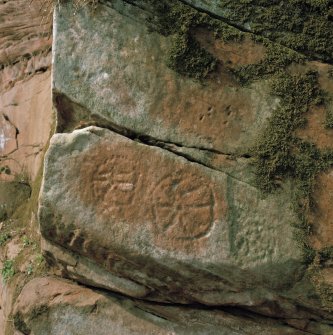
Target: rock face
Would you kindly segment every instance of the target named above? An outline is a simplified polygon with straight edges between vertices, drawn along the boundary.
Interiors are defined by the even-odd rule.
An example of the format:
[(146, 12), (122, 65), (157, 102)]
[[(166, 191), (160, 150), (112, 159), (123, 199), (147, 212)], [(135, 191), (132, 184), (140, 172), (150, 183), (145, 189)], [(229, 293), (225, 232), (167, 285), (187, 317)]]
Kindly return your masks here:
[[(19, 254), (22, 248), (22, 232), (17, 220), (11, 217), (20, 206), (29, 206), (34, 191), (32, 185), (41, 169), (43, 158), (43, 151), (50, 135), (52, 120), (52, 102), (50, 76), (51, 54), (51, 13), (45, 1), (10, 0), (0, 2), (0, 253), (1, 259), (0, 266), (1, 270), (0, 289), (0, 334), (9, 335), (16, 334), (11, 320), (11, 314), (17, 293), (24, 282), (16, 266), (16, 258), (24, 258), (22, 254), (29, 258), (27, 250)], [(35, 208), (25, 216), (20, 218), (26, 231), (33, 220)], [(8, 279), (16, 273), (15, 278)]]
[[(265, 292), (264, 287), (273, 287), (277, 290), (287, 287), (302, 270), (300, 253), (293, 242), (290, 221), (295, 219), (288, 206), (288, 191), (276, 197), (263, 198), (256, 189), (223, 173), (201, 166), (160, 148), (138, 143), (108, 130), (92, 127), (66, 134), (55, 135), (52, 139), (45, 163), (45, 171), (39, 209), (41, 232), (45, 238), (88, 259), (115, 275), (134, 282), (128, 289), (125, 284), (126, 280), (120, 281), (123, 287), (116, 289), (131, 296), (144, 297), (154, 300), (167, 300), (181, 303), (195, 301), (211, 305), (234, 304), (247, 305), (246, 299), (257, 289), (260, 293), (260, 304), (265, 304), (271, 293)], [(270, 212), (270, 221), (265, 220), (265, 215)], [(136, 283), (140, 284), (134, 292), (132, 286)], [(188, 281), (195, 276), (197, 280), (193, 282)], [(284, 231), (285, 235), (279, 235), (279, 231)]]
[[(12, 0), (0, 4), (0, 221), (0, 254), (2, 270), (0, 327), (5, 335), (88, 334), (240, 335), (253, 334), (333, 334), (333, 240), (332, 236), (333, 100), (333, 48), (328, 36), (333, 32), (331, 4), (327, 1), (273, 1), (117, 0), (59, 2), (55, 7), (51, 80), (50, 26), (45, 2), (29, 4), (19, 0), (17, 11)], [(44, 162), (43, 177), (38, 172), (52, 123), (52, 102), (56, 122)], [(38, 252), (40, 234), (43, 257)]]
[(42, 162), (42, 151), (49, 137), (52, 121), (52, 107), (50, 85), (51, 46), (52, 42), (50, 35), (50, 14), (45, 2), (41, 1), (33, 1), (30, 5), (28, 1), (6, 1), (0, 4), (0, 43), (1, 47), (0, 56), (0, 180), (12, 180), (17, 176), (35, 179)]
[(96, 334), (96, 328), (98, 324), (98, 334), (107, 335), (111, 333), (115, 335), (144, 335), (148, 334), (157, 335), (197, 335), (202, 334), (213, 335), (266, 334), (270, 333), (274, 335), (285, 334), (301, 335), (307, 332), (298, 331), (289, 326), (260, 319), (259, 324), (246, 317), (237, 317), (218, 310), (208, 311), (178, 306), (157, 305), (131, 299), (126, 299), (93, 291), (62, 280), (51, 278), (36, 278), (25, 287), (18, 298), (14, 315), (14, 322), (19, 330), (25, 333), (32, 333), (38, 335), (51, 334), (55, 335), (66, 334), (70, 335), (79, 334), (83, 335)]
[[(329, 118), (331, 103), (320, 105), (321, 89), (330, 92), (330, 67), (316, 62), (306, 62), (303, 56), (287, 48), (277, 33), (269, 40), (254, 35), (229, 17), (225, 20), (212, 4), (187, 2), (214, 14), (213, 18), (178, 1), (163, 2), (147, 1), (107, 1), (93, 8), (79, 8), (69, 3), (56, 8), (53, 62), (53, 91), (57, 117), (57, 133), (52, 137), (45, 161), (43, 184), (40, 195), (39, 220), (45, 257), (64, 276), (79, 282), (154, 304), (175, 304), (210, 306), (237, 310), (236, 314), (249, 313), (282, 320), (296, 331), (330, 332), (331, 311), (323, 308), (309, 272), (323, 247), (311, 249), (314, 245), (304, 234), (313, 211), (300, 215), (294, 204), (305, 210), (306, 196), (304, 191), (309, 171), (298, 160), (314, 165), (314, 154), (301, 158), (298, 154), (307, 146), (313, 131), (312, 112), (318, 109)], [(280, 115), (298, 109), (308, 112), (309, 128), (288, 123)], [(276, 187), (274, 192), (263, 192), (258, 181), (261, 174), (266, 173)], [(285, 167), (282, 156), (290, 145), (288, 155), (295, 158), (295, 173), (290, 164)], [(330, 142), (331, 129), (321, 130), (321, 141)], [(331, 155), (322, 155), (322, 166), (329, 166)], [(168, 19), (175, 19), (175, 29), (163, 22)], [(303, 32), (304, 41), (311, 42), (310, 37)], [(276, 130), (266, 131), (275, 123)], [(271, 162), (259, 164), (260, 159)], [(298, 96), (304, 101), (298, 105)]]
[[(305, 52), (309, 58), (323, 60), (329, 62), (333, 60), (333, 49), (329, 42), (324, 35), (333, 32), (332, 13), (332, 7), (330, 2), (306, 1), (302, 2), (278, 1), (273, 3), (257, 1), (242, 1), (236, 2), (229, 0), (214, 0), (210, 1), (202, 0), (184, 0), (183, 2), (216, 16), (241, 30), (268, 37), (276, 42), (301, 52)], [(143, 4), (145, 1), (140, 0), (129, 0), (130, 2)]]
[[(95, 14), (88, 10), (82, 10), (73, 16), (74, 9), (70, 4), (61, 6), (56, 14), (55, 27), (53, 91), (58, 95), (63, 95), (88, 109), (89, 114), (93, 114), (141, 134), (148, 135), (161, 140), (180, 144), (184, 146), (215, 150), (223, 153), (242, 154), (247, 153), (255, 138), (278, 101), (269, 97), (263, 83), (259, 83), (252, 88), (238, 87), (230, 83), (231, 79), (212, 80), (204, 85), (178, 75), (166, 66), (164, 56), (172, 43), (170, 38), (166, 38), (156, 33), (148, 33), (145, 25), (120, 14), (115, 10), (106, 6), (97, 8)], [(222, 58), (226, 47), (221, 46), (217, 56)], [(138, 11), (133, 13), (129, 10), (125, 15), (145, 15)], [(59, 110), (59, 115), (65, 114)]]

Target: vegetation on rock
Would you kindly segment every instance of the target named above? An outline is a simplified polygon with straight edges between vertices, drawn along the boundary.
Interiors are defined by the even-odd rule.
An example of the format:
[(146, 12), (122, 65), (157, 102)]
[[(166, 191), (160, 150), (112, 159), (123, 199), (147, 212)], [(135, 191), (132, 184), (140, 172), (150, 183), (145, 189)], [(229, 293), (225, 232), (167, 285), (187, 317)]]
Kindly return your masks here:
[(14, 265), (14, 261), (8, 259), (4, 261), (2, 270), (1, 271), (2, 277), (4, 281), (5, 282), (9, 280), (10, 278), (14, 276), (15, 272)]
[[(179, 1), (175, 0), (168, 1), (164, 0), (146, 0), (153, 15), (147, 20), (147, 24), (153, 29), (165, 36), (172, 36), (172, 46), (169, 51), (167, 57), (167, 63), (169, 67), (181, 74), (190, 77), (201, 80), (216, 69), (218, 61), (214, 56), (202, 47), (194, 37), (194, 32), (199, 28), (204, 28), (214, 33), (214, 36), (225, 41), (241, 41), (244, 35), (238, 30), (219, 20), (213, 18), (207, 14), (200, 12), (189, 6)], [(128, 2), (136, 3), (136, 0), (128, 0)]]
[[(229, 68), (225, 65), (241, 85), (249, 85), (255, 80), (268, 80), (272, 96), (280, 98), (280, 104), (268, 121), (268, 125), (258, 137), (258, 141), (251, 153), (255, 160), (257, 186), (265, 193), (273, 192), (287, 179), (292, 180), (296, 188), (293, 206), (298, 220), (295, 238), (302, 248), (305, 264), (311, 264), (319, 257), (323, 259), (332, 258), (331, 250), (314, 251), (309, 242), (309, 236), (313, 230), (308, 215), (314, 208), (313, 193), (314, 183), (318, 174), (333, 166), (333, 152), (320, 150), (315, 144), (302, 140), (295, 135), (296, 130), (306, 125), (306, 116), (311, 107), (328, 104), (328, 97), (320, 87), (317, 72), (312, 70), (299, 74), (292, 74), (288, 67), (295, 63), (306, 65), (307, 58), (331, 61), (333, 57), (333, 47), (329, 37), (333, 31), (332, 12), (332, 1), (301, 1), (297, 0), (283, 1), (277, 0), (270, 2), (259, 0), (243, 0), (239, 1), (221, 0), (220, 7), (228, 9), (228, 20), (250, 27), (242, 31), (178, 1), (164, 1), (146, 0), (155, 15), (148, 22), (160, 33), (166, 36), (173, 35), (173, 44), (169, 51), (167, 65), (180, 74), (201, 80), (205, 78), (216, 69), (219, 61), (199, 44), (194, 35), (196, 29), (203, 28), (214, 33), (214, 37), (225, 41), (242, 41), (246, 33), (257, 43), (264, 46), (266, 51), (265, 58), (258, 63)], [(325, 127), (333, 127), (333, 117), (331, 112), (327, 111)], [(323, 298), (327, 301), (327, 287)]]
[(251, 64), (237, 67), (231, 70), (234, 74), (239, 82), (243, 85), (249, 84), (254, 80), (259, 79), (268, 78), (273, 75), (280, 72), (288, 66), (293, 63), (303, 63), (305, 59), (303, 56), (296, 52), (291, 49), (276, 44), (264, 38), (262, 38), (253, 35), (252, 38), (255, 42), (264, 46), (266, 50), (266, 54), (264, 59), (260, 62), (255, 64)]
[(238, 1), (228, 0), (221, 0), (218, 5), (226, 14), (228, 20), (244, 27), (248, 27), (248, 30), (258, 35), (264, 36), (271, 40), (290, 48), (310, 56), (312, 58), (331, 62), (333, 59), (333, 46), (331, 42), (331, 38), (333, 31), (333, 2), (330, 0), (290, 0), (287, 1), (279, 0), (268, 1), (264, 0), (242, 0)]

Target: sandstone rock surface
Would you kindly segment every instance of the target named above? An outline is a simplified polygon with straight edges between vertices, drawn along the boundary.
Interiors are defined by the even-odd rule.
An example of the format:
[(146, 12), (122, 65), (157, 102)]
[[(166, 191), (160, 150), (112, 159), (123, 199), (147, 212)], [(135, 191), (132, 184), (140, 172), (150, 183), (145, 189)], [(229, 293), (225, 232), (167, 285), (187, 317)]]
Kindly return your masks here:
[[(0, 3), (0, 220), (0, 265), (3, 279), (0, 283), (0, 333), (6, 335), (88, 335), (92, 334), (231, 335), (333, 334), (332, 168), (333, 164), (333, 48), (329, 36), (333, 32), (332, 9), (329, 1), (296, 1), (112, 0), (59, 2), (55, 9), (51, 100), (51, 30), (48, 6), (53, 3), (43, 1), (9, 0)], [(42, 175), (38, 173), (53, 122), (52, 107), (55, 111), (56, 128), (46, 157), (38, 211), (39, 227), (36, 221), (38, 191)], [(263, 180), (274, 186), (268, 191)], [(43, 257), (39, 248), (40, 232)]]
[[(85, 335), (95, 334), (104, 335), (172, 335), (197, 335), (201, 334), (210, 335), (237, 335), (254, 334), (263, 335), (270, 334), (274, 335), (287, 334), (297, 335), (308, 334), (306, 330), (302, 331), (277, 321), (271, 321), (263, 319), (258, 322), (254, 322), (245, 315), (229, 314), (224, 311), (215, 310), (209, 311), (188, 307), (153, 304), (106, 294), (76, 285), (72, 283), (50, 277), (35, 279), (25, 286), (18, 298), (14, 315), (14, 322), (19, 330), (25, 334), (32, 333), (36, 335), (43, 335), (47, 334), (58, 335), (63, 334), (72, 335), (76, 334)], [(313, 324), (309, 323), (306, 328), (313, 331)], [(322, 325), (323, 334), (328, 334)]]
[[(23, 248), (21, 230), (18, 223), (20, 221), (26, 231), (32, 226), (35, 208), (31, 205), (31, 194), (39, 192), (31, 186), (36, 178), (41, 167), (43, 158), (43, 151), (50, 135), (52, 120), (52, 109), (50, 76), (51, 54), (51, 13), (50, 2), (37, 0), (9, 0), (0, 2), (0, 241), (1, 270), (0, 289), (0, 334), (6, 335), (23, 334), (14, 328), (11, 314), (17, 295), (24, 283), (25, 277), (16, 266), (21, 262), (30, 264), (31, 251), (24, 250), (21, 254)], [(26, 208), (20, 212), (21, 217), (12, 220), (12, 215), (20, 206)], [(33, 250), (35, 258), (38, 250)], [(27, 211), (31, 207), (31, 212)]]
[(50, 135), (52, 120), (52, 108), (50, 84), (51, 47), (52, 41), (50, 37), (51, 32), (50, 9), (45, 1), (28, 1), (23, 0), (17, 1), (11, 0), (0, 3), (0, 92), (0, 180), (12, 180), (17, 176), (31, 179), (35, 179), (42, 161), (42, 151)]
[[(198, 303), (207, 306), (232, 306), (271, 317), (286, 318), (292, 314), (297, 320), (292, 324), (304, 330), (307, 320), (331, 319), (330, 311), (323, 309), (304, 262), (304, 256), (314, 259), (321, 249), (312, 250), (304, 234), (308, 224), (295, 209), (295, 198), (299, 191), (294, 172), (286, 174), (289, 178), (274, 174), (274, 159), (271, 175), (278, 189), (271, 194), (261, 193), (256, 179), (259, 173), (254, 168), (257, 156), (253, 150), (264, 130), (286, 107), (286, 96), (272, 91), (272, 79), (283, 87), (284, 83), (277, 74), (286, 73), (284, 80), (302, 81), (302, 75), (318, 71), (318, 77), (313, 76), (313, 82), (306, 82), (316, 93), (317, 85), (327, 92), (331, 91), (330, 66), (312, 60), (329, 58), (330, 48), (323, 52), (317, 51), (313, 35), (305, 29), (309, 22), (321, 22), (318, 8), (305, 15), (300, 38), (303, 44), (302, 54), (296, 54), (302, 44), (291, 46), (280, 21), (275, 33), (268, 29), (270, 22), (258, 21), (267, 11), (253, 2), (248, 6), (250, 22), (234, 20), (238, 13), (231, 11), (240, 4), (231, 2), (128, 0), (122, 1), (105, 1), (93, 8), (78, 8), (72, 4), (63, 4), (56, 9), (52, 88), (57, 116), (57, 132), (68, 132), (53, 136), (46, 160), (39, 212), (44, 251), (49, 263), (61, 269), (63, 275), (83, 283), (149, 301), (179, 304)], [(304, 109), (308, 124), (296, 132), (299, 141), (311, 141), (323, 150), (330, 148), (332, 132), (322, 124), (332, 105), (329, 99), (323, 105), (316, 105), (310, 97)], [(199, 81), (184, 71), (186, 61), (201, 62), (191, 55), (190, 47), (217, 63), (214, 71)], [(278, 138), (291, 130), (282, 122), (277, 124), (276, 136), (266, 133), (273, 148)], [(170, 50), (182, 60), (178, 68), (170, 66)], [(163, 19), (174, 21), (178, 31), (169, 29)], [(272, 16), (278, 8), (290, 8), (282, 3), (272, 5)], [(323, 222), (318, 230), (327, 231), (326, 214), (322, 214)], [(222, 30), (213, 30), (218, 26), (216, 18), (225, 24)], [(327, 212), (324, 205), (317, 205), (321, 212)], [(241, 34), (243, 38), (231, 39), (235, 34)], [(265, 160), (271, 154), (268, 147)], [(280, 164), (278, 151), (275, 158)]]
[[(266, 120), (277, 105), (277, 99), (269, 96), (264, 82), (260, 82), (249, 88), (234, 85), (233, 81), (224, 74), (217, 80), (210, 80), (203, 84), (180, 76), (165, 65), (165, 55), (171, 44), (171, 39), (146, 30), (144, 12), (135, 7), (117, 2), (114, 6), (121, 11), (123, 15), (108, 6), (99, 6), (95, 12), (85, 8), (77, 10), (69, 4), (63, 5), (56, 11), (53, 78), (53, 90), (56, 96), (62, 95), (88, 109), (89, 113), (98, 116), (141, 134), (148, 135), (161, 140), (177, 143), (184, 146), (213, 149), (219, 152), (245, 154), (253, 144), (258, 132), (264, 125)], [(216, 48), (216, 57), (225, 58), (225, 47)], [(58, 107), (59, 117), (66, 117)], [(206, 31), (204, 40), (209, 36)]]
[[(39, 218), (41, 231), (49, 246), (45, 247), (50, 259), (63, 265), (64, 273), (80, 281), (107, 288), (104, 283), (108, 272), (116, 277), (108, 279), (115, 290), (125, 294), (150, 300), (183, 303), (197, 302), (209, 305), (232, 305), (255, 309), (270, 316), (278, 311), (268, 303), (274, 298), (279, 305), (279, 314), (285, 315), (295, 308), (291, 299), (283, 296), (302, 280), (302, 264), (300, 252), (293, 239), (291, 221), (296, 219), (289, 207), (288, 190), (273, 196), (262, 197), (258, 190), (221, 172), (201, 166), (160, 148), (139, 143), (105, 129), (90, 127), (67, 134), (57, 134), (53, 136), (45, 163), (44, 180), (40, 198)], [(100, 269), (87, 282), (82, 269), (89, 269), (89, 264)]]
[[(267, 37), (276, 42), (304, 53), (310, 58), (323, 60), (330, 63), (333, 58), (333, 51), (326, 34), (330, 34), (333, 30), (332, 17), (332, 3), (324, 1), (302, 1), (298, 2), (284, 1), (269, 2), (263, 1), (240, 1), (236, 2), (228, 0), (181, 0), (186, 3), (198, 9), (216, 16), (241, 30), (250, 32), (258, 35)], [(128, 0), (130, 3), (141, 4), (145, 2), (144, 0)]]

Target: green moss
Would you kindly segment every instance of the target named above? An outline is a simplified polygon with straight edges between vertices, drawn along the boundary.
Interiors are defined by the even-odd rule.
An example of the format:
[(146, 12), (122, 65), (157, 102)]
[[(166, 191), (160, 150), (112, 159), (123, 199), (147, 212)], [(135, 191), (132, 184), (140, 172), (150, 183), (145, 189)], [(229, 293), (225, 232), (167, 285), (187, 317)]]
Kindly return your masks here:
[(329, 311), (332, 312), (333, 310), (333, 290), (331, 285), (323, 283), (320, 283), (318, 286), (319, 291), (323, 306), (325, 308)]
[(256, 158), (256, 181), (259, 188), (265, 192), (271, 192), (278, 188), (282, 180), (292, 179), (297, 188), (295, 196), (295, 211), (298, 215), (296, 239), (302, 247), (305, 263), (311, 263), (315, 256), (315, 252), (308, 243), (308, 236), (311, 232), (311, 227), (306, 216), (313, 205), (312, 197), (314, 181), (317, 174), (331, 166), (333, 162), (333, 153), (329, 151), (325, 152), (318, 149), (314, 144), (301, 140), (295, 136), (295, 130), (305, 125), (306, 121), (305, 116), (311, 106), (325, 103), (325, 96), (318, 83), (318, 73), (309, 70), (306, 74), (294, 75), (286, 73), (278, 73), (271, 79), (271, 93), (281, 99), (281, 103), (269, 120), (268, 125), (258, 139), (257, 145), (253, 149), (253, 154)]
[(30, 320), (32, 320), (39, 317), (40, 316), (48, 312), (48, 306), (46, 305), (41, 305), (33, 308), (29, 316)]
[(262, 190), (269, 192), (275, 189), (278, 185), (277, 181), (286, 177), (296, 178), (303, 186), (316, 174), (323, 164), (321, 154), (315, 146), (297, 139), (294, 135), (294, 131), (305, 124), (305, 114), (311, 105), (316, 104), (324, 103), (324, 95), (318, 85), (318, 77), (316, 72), (310, 71), (303, 75), (297, 75), (293, 76), (286, 73), (280, 73), (274, 76), (271, 82), (272, 95), (273, 94), (281, 98), (281, 103), (279, 107), (270, 118), (268, 126), (258, 139), (258, 143), (253, 150), (253, 154), (257, 157), (257, 183)]
[[(243, 38), (243, 34), (236, 29), (220, 21), (215, 19), (204, 13), (198, 11), (189, 6), (182, 3), (177, 0), (146, 0), (147, 7), (152, 14), (147, 20), (149, 27), (154, 30), (165, 36), (172, 36), (172, 45), (166, 56), (167, 65), (172, 69), (182, 75), (201, 80), (205, 78), (216, 69), (218, 61), (211, 53), (203, 48), (195, 38), (195, 33), (198, 29), (203, 28), (212, 33), (215, 38), (223, 39), (225, 41), (239, 41)], [(134, 1), (128, 1), (133, 3)]]
[(328, 109), (326, 113), (325, 126), (327, 128), (333, 128), (333, 112), (329, 110)]
[(253, 36), (254, 41), (261, 44), (265, 46), (266, 50), (266, 55), (264, 59), (259, 63), (241, 66), (231, 70), (242, 85), (247, 84), (257, 79), (261, 79), (275, 74), (286, 68), (289, 65), (295, 62), (300, 63), (304, 61), (304, 57), (290, 49), (270, 42), (267, 40)]
[(333, 67), (331, 67), (328, 71), (328, 77), (329, 79), (333, 79)]
[[(172, 45), (166, 56), (168, 66), (182, 75), (201, 80), (216, 70), (219, 61), (195, 39), (195, 32), (199, 29), (204, 29), (211, 32), (216, 39), (221, 39), (226, 42), (231, 41), (241, 41), (246, 35), (251, 36), (256, 43), (264, 45), (266, 49), (266, 56), (264, 60), (258, 63), (239, 67), (235, 69), (229, 69), (242, 84), (277, 73), (292, 63), (305, 61), (305, 57), (296, 51), (306, 54), (311, 51), (315, 53), (328, 51), (328, 44), (332, 51), (333, 56), (333, 48), (326, 30), (328, 17), (326, 12), (328, 3), (324, 2), (300, 1), (293, 0), (285, 1), (277, 0), (270, 2), (259, 0), (241, 0), (236, 2), (229, 0), (221, 0), (219, 7), (225, 9), (225, 16), (227, 20), (222, 21), (197, 10), (177, 0), (147, 0), (139, 3), (149, 14), (146, 22), (150, 28), (165, 36), (173, 36)], [(248, 34), (223, 21), (228, 21), (232, 24), (250, 28), (255, 34)], [(137, 0), (125, 0), (131, 3), (137, 4)], [(271, 40), (279, 42), (280, 44), (272, 43)]]
[(31, 192), (31, 187), (24, 182), (18, 181), (8, 182), (0, 181), (0, 220), (2, 221), (10, 218), (13, 214), (21, 205), (25, 203), (30, 196)]
[(22, 227), (26, 225), (27, 220), (30, 220), (31, 216), (31, 213), (36, 213), (36, 209), (38, 208), (38, 202), (39, 192), (42, 180), (42, 167), (41, 167), (34, 181), (33, 182), (29, 181), (25, 182), (30, 184), (30, 196), (22, 205), (17, 208), (15, 212), (12, 216), (12, 218), (16, 220), (17, 227), (18, 226), (22, 226)]
[(3, 246), (7, 241), (11, 239), (11, 237), (12, 237), (10, 233), (6, 232), (5, 232), (1, 234), (0, 235), (0, 246)]
[(208, 52), (204, 48), (200, 47), (199, 43), (189, 34), (176, 34), (173, 38), (173, 42), (172, 47), (168, 58), (167, 65), (182, 75), (183, 75), (199, 79), (205, 78), (207, 75), (216, 69), (217, 63), (216, 59)]
[(322, 264), (328, 261), (333, 260), (333, 246), (329, 247), (327, 247), (319, 251), (319, 258), (320, 264)]
[[(146, 0), (149, 9), (152, 14), (147, 21), (150, 26), (161, 34), (167, 36), (180, 33), (184, 33), (186, 34), (198, 28), (205, 28), (210, 31), (214, 32), (217, 38), (221, 38), (225, 41), (238, 41), (242, 40), (243, 36), (242, 32), (219, 20), (213, 18), (207, 14), (199, 11), (177, 0)], [(137, 1), (127, 1), (135, 3)]]
[(6, 208), (7, 207), (6, 204), (0, 204), (0, 220), (1, 222), (6, 220), (8, 218), (8, 214)]
[(10, 169), (7, 165), (5, 166), (0, 167), (0, 174), (5, 174), (9, 175), (11, 174), (11, 170)]
[(13, 319), (15, 328), (20, 331), (24, 334), (31, 334), (31, 330), (28, 327), (24, 321), (24, 319), (21, 313), (19, 312), (18, 312), (14, 315)]
[(331, 36), (333, 32), (333, 24), (332, 19), (333, 15), (332, 0), (324, 0), (275, 0), (271, 1), (263, 0), (220, 0), (219, 7), (223, 9), (223, 15), (231, 22), (247, 28), (256, 34), (266, 37), (287, 47), (305, 54), (313, 58), (320, 58), (327, 61), (333, 59), (333, 45), (331, 42)]
[(4, 282), (6, 282), (15, 275), (14, 263), (13, 260), (6, 259), (3, 264), (3, 267), (1, 271), (2, 277)]

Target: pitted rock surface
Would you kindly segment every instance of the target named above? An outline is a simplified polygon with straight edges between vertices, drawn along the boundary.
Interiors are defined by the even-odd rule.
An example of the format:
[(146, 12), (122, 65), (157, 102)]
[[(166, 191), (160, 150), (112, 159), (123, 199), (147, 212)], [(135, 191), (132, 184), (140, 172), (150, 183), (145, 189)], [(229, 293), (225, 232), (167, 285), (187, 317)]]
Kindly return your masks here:
[[(329, 153), (333, 146), (333, 50), (329, 36), (333, 31), (332, 6), (328, 1), (168, 0), (93, 0), (58, 2), (54, 9), (54, 34), (51, 38), (51, 1), (4, 0), (0, 4), (0, 266), (3, 279), (0, 283), (0, 333), (6, 335), (76, 335), (156, 335), (280, 335), (333, 335), (332, 296), (333, 281), (332, 250), (333, 155)], [(260, 178), (261, 172), (276, 186), (276, 190), (265, 194)], [(56, 128), (45, 161), (43, 177), (40, 169), (51, 128)], [(270, 171), (261, 171), (263, 161), (269, 165)], [(308, 184), (312, 188), (308, 196), (302, 193)], [(286, 134), (289, 141), (280, 141)]]
[[(210, 80), (203, 84), (180, 76), (166, 66), (164, 56), (171, 43), (170, 39), (149, 31), (143, 22), (127, 17), (131, 15), (139, 19), (143, 15), (138, 8), (122, 5), (126, 15), (122, 15), (107, 6), (99, 6), (95, 13), (86, 8), (75, 10), (70, 4), (64, 5), (56, 10), (53, 90), (57, 95), (61, 94), (88, 109), (91, 114), (96, 114), (116, 124), (159, 139), (193, 147), (210, 148), (226, 153), (246, 153), (253, 144), (259, 130), (264, 126), (267, 119), (278, 104), (278, 100), (269, 96), (265, 82), (259, 82), (248, 88), (238, 86), (228, 77), (221, 80)], [(217, 57), (223, 57), (231, 52), (216, 44), (215, 51)], [(230, 54), (240, 54), (247, 58), (239, 49)]]

